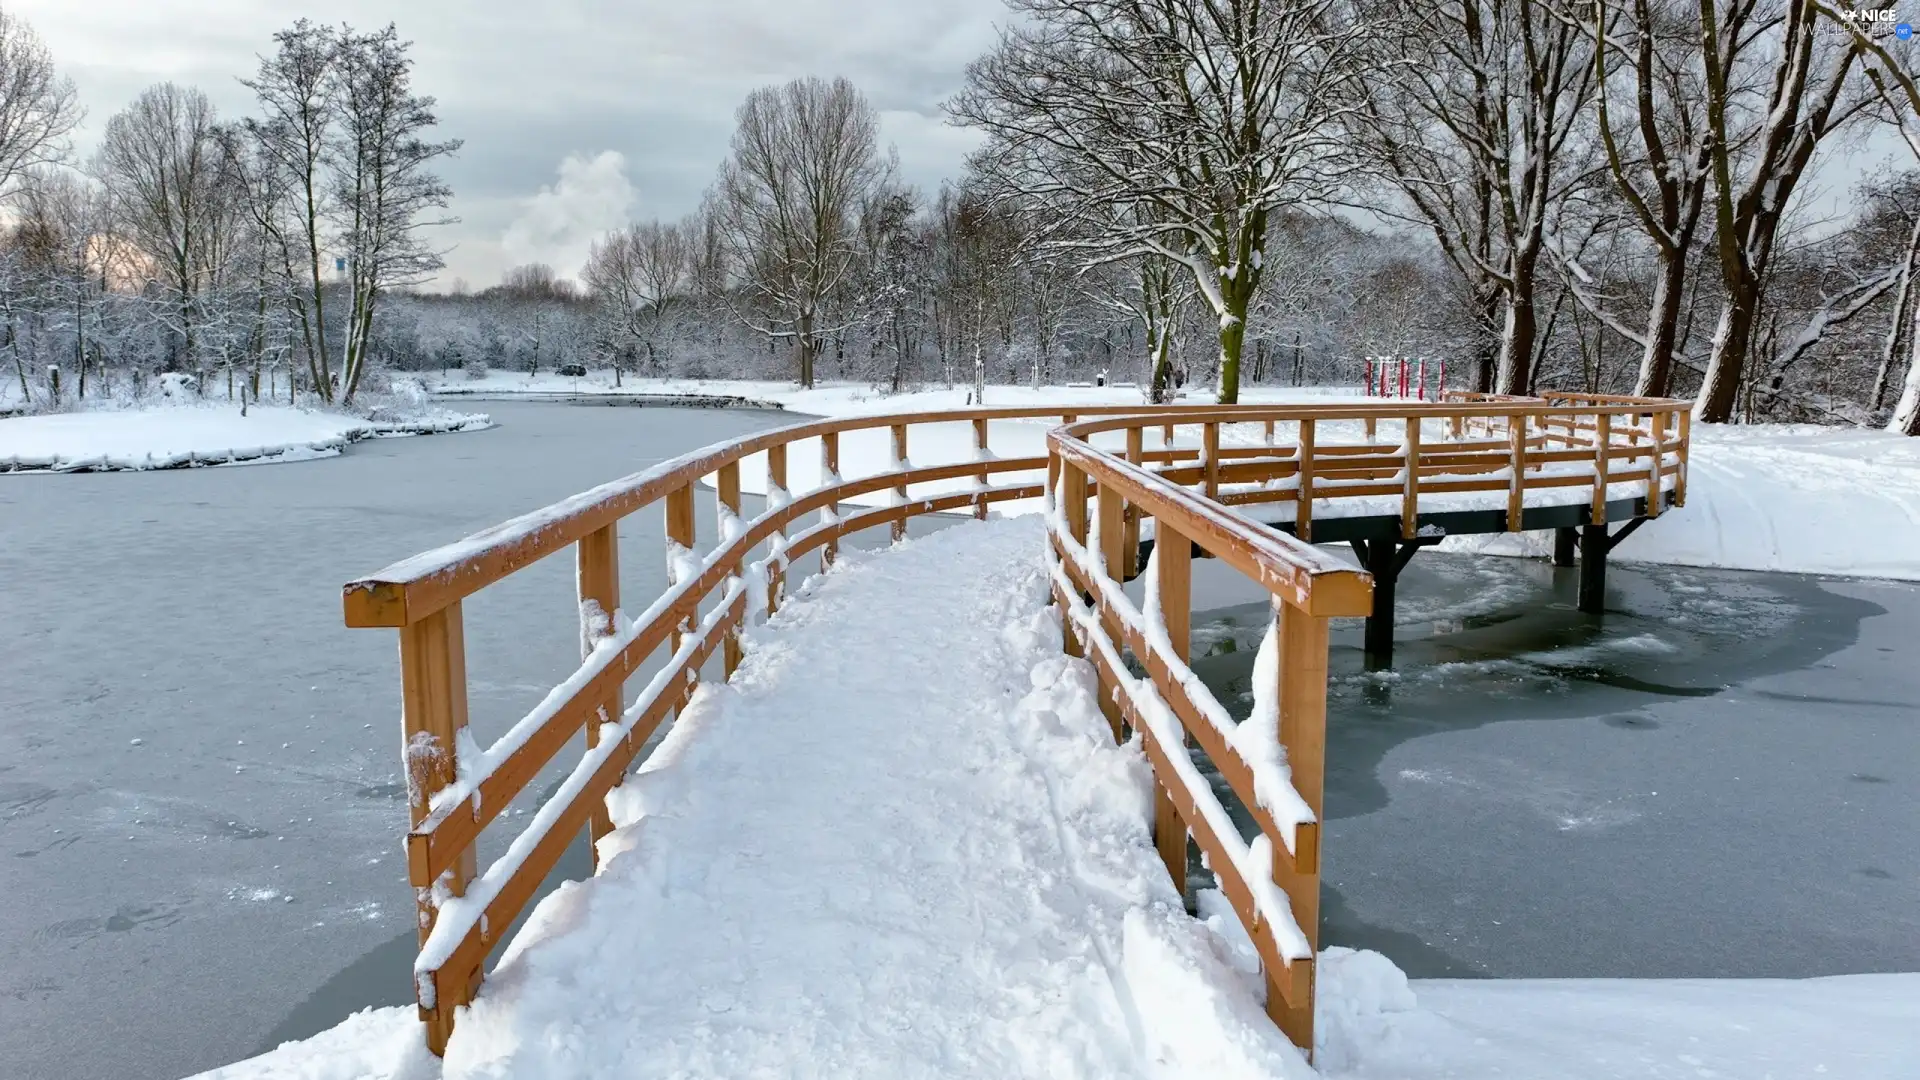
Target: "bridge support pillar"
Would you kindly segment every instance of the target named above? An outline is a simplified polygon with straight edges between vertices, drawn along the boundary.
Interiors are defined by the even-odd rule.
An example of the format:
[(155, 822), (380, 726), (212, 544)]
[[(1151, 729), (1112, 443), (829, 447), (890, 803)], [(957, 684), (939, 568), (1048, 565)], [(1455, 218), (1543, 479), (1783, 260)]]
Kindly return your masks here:
[(1575, 527), (1560, 527), (1555, 530), (1555, 540), (1552, 564), (1557, 567), (1573, 567), (1575, 563), (1575, 554), (1577, 542), (1579, 538), (1579, 529)]
[(1577, 609), (1582, 612), (1596, 615), (1604, 612), (1607, 560), (1613, 541), (1605, 524), (1590, 524), (1581, 527), (1579, 540), (1580, 552)]
[(1392, 662), (1397, 579), (1401, 564), (1397, 541), (1385, 539), (1374, 539), (1355, 543), (1356, 548), (1364, 547), (1362, 560), (1368, 573), (1373, 576), (1372, 610), (1365, 621), (1363, 650), (1369, 669), (1390, 667)]

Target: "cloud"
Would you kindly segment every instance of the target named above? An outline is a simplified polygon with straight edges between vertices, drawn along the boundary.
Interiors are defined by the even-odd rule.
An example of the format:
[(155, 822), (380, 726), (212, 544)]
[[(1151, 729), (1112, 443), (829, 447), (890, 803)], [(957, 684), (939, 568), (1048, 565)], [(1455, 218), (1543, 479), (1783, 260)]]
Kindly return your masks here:
[(500, 245), (514, 263), (544, 262), (553, 265), (561, 275), (575, 275), (585, 261), (591, 242), (606, 232), (626, 224), (639, 195), (626, 174), (627, 160), (619, 151), (605, 150), (590, 158), (577, 154), (568, 155), (558, 165), (558, 180), (522, 202), (521, 212), (504, 231)]

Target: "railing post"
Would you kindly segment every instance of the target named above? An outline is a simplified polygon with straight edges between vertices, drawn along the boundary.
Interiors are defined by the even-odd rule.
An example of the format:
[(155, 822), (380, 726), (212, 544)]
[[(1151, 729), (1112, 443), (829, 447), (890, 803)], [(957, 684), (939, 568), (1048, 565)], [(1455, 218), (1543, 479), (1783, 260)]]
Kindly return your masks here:
[[(576, 545), (577, 591), (581, 622), (581, 649), (583, 662), (601, 641), (615, 632), (614, 617), (619, 607), (618, 539), (617, 522), (610, 523), (582, 538)], [(585, 725), (586, 744), (590, 750), (600, 743), (600, 725), (618, 722), (624, 713), (624, 688), (617, 685), (599, 707), (596, 720)], [(588, 828), (590, 840), (595, 844), (613, 829), (603, 801), (592, 810)], [(598, 861), (597, 848), (591, 853), (597, 867)]]
[[(1124, 581), (1124, 554), (1126, 538), (1124, 523), (1124, 502), (1116, 485), (1102, 482), (1097, 489), (1097, 507), (1102, 568), (1109, 580)], [(1125, 742), (1123, 717), (1119, 704), (1109, 690), (1103, 688), (1099, 695), (1099, 704), (1110, 725), (1116, 743)], [(1096, 616), (1102, 626), (1106, 625), (1107, 605), (1103, 587), (1095, 592)], [(1114, 634), (1117, 641), (1124, 642), (1124, 634)]]
[[(892, 523), (892, 538), (896, 543), (907, 536), (907, 502), (908, 486), (903, 479), (894, 486), (893, 491), (902, 516)], [(896, 471), (904, 472), (908, 467), (908, 443), (907, 426), (903, 424), (892, 425), (892, 443)]]
[(1421, 451), (1422, 419), (1416, 416), (1407, 418), (1404, 423), (1405, 435), (1405, 471), (1402, 512), (1402, 535), (1404, 539), (1412, 539), (1418, 530), (1418, 482), (1419, 462)]
[[(1163, 519), (1157, 522), (1154, 557), (1155, 579), (1162, 622), (1175, 655), (1182, 664), (1190, 659), (1191, 589), (1191, 542)], [(1182, 897), (1186, 894), (1189, 836), (1188, 831), (1165, 784), (1156, 775), (1155, 788), (1153, 839), (1157, 850)], [(1186, 753), (1184, 733), (1183, 744), (1177, 752)], [(1169, 755), (1176, 749), (1167, 747)]]
[(1311, 418), (1299, 421), (1297, 482), (1296, 499), (1296, 536), (1303, 541), (1311, 541), (1314, 455), (1317, 421)]
[[(1088, 538), (1088, 476), (1071, 461), (1061, 457), (1062, 515), (1067, 524), (1070, 538), (1084, 548)], [(1064, 650), (1070, 656), (1084, 656), (1084, 652), (1076, 640), (1071, 613), (1071, 605), (1062, 605)]]
[(1670, 414), (1667, 410), (1649, 414), (1648, 425), (1652, 445), (1647, 494), (1647, 517), (1658, 517), (1662, 511), (1665, 448)]
[(1611, 430), (1611, 414), (1601, 413), (1595, 416), (1595, 456), (1594, 468), (1595, 478), (1590, 515), (1591, 523), (1598, 525), (1606, 523), (1607, 488), (1610, 470)]
[[(667, 579), (669, 586), (679, 585), (681, 568), (678, 559), (683, 558), (691, 562), (695, 538), (694, 493), (693, 487), (691, 483), (669, 493), (665, 501), (665, 537), (667, 544)], [(677, 652), (683, 642), (683, 632), (691, 627), (695, 612), (690, 610), (671, 636), (671, 648)]]
[[(785, 576), (784, 567), (788, 529), (787, 523), (783, 518), (776, 527), (777, 540), (771, 544), (767, 564), (767, 617), (777, 612), (784, 587)], [(787, 444), (782, 443), (767, 448), (768, 492), (770, 508), (782, 512), (791, 498), (787, 489), (788, 477)], [(771, 505), (776, 501), (782, 505), (777, 509)]]
[(989, 451), (988, 422), (987, 418), (975, 418), (973, 422), (975, 449), (982, 465), (977, 475), (977, 481), (982, 491), (974, 504), (974, 517), (978, 520), (986, 520), (988, 513), (988, 502), (985, 492), (990, 483), (990, 475), (986, 464)]
[(1683, 408), (1678, 411), (1679, 437), (1678, 462), (1675, 491), (1675, 506), (1685, 506), (1690, 452), (1690, 433), (1691, 409)]
[[(829, 432), (822, 435), (822, 483), (838, 486), (839, 462), (839, 441), (837, 432)], [(838, 557), (838, 542), (835, 536), (827, 540), (822, 547), (821, 560), (823, 570), (832, 566)], [(839, 514), (839, 503), (830, 503), (827, 509), (836, 520)]]
[[(468, 723), (468, 708), (461, 604), (457, 600), (429, 616), (399, 629), (403, 701), (403, 758), (406, 768), (411, 823), (417, 827), (429, 814), (431, 799), (457, 779), (457, 735)], [(470, 1002), (483, 975), (478, 966), (471, 972), (435, 980), (439, 987), (432, 1008), (422, 1007), (419, 1016), (426, 1026), (429, 1049), (436, 1055), (444, 1054), (457, 1008)], [(450, 895), (463, 896), (476, 871), (476, 853), (470, 845), (438, 881), (412, 881), (416, 889), (418, 940), (425, 944), (438, 913), (431, 889), (442, 884)]]
[[(1136, 576), (1138, 569), (1141, 512), (1138, 506), (1128, 504), (1124, 511), (1124, 545), (1122, 569), (1122, 581)], [(1144, 428), (1137, 426), (1126, 428), (1126, 459), (1130, 464), (1142, 465), (1144, 452)]]
[[(1325, 709), (1328, 669), (1328, 621), (1276, 600), (1276, 613), (1280, 638), (1279, 733), (1295, 790), (1313, 811), (1316, 823), (1324, 820)], [(1303, 851), (1300, 859), (1286, 858), (1284, 845), (1275, 837), (1274, 882), (1286, 893), (1294, 918), (1317, 958), (1319, 937), (1320, 877), (1317, 847)], [(1291, 978), (1287, 972), (1268, 972), (1268, 1013), (1295, 1044), (1311, 1053), (1314, 1043), (1315, 971), (1307, 968), (1304, 999), (1288, 1003), (1281, 992), (1280, 980)], [(1313, 959), (1294, 962), (1313, 965)]]
[[(716, 529), (717, 547), (724, 549), (736, 540), (744, 525), (740, 518), (741, 500), (740, 466), (737, 460), (721, 466), (716, 475), (717, 501), (716, 517), (718, 525)], [(723, 644), (723, 662), (725, 676), (729, 678), (737, 669), (743, 657), (740, 640), (741, 624), (736, 622), (727, 631)], [(734, 581), (742, 579), (744, 571), (743, 556), (735, 559), (729, 569)], [(733, 524), (731, 530), (724, 525), (729, 521)]]
[(1508, 502), (1507, 527), (1509, 532), (1521, 532), (1524, 504), (1524, 474), (1526, 458), (1526, 424), (1523, 415), (1511, 414), (1507, 417), (1511, 471)]
[(1217, 501), (1219, 493), (1220, 475), (1219, 457), (1220, 439), (1219, 423), (1208, 423), (1203, 426), (1204, 484), (1204, 492), (1208, 500)]

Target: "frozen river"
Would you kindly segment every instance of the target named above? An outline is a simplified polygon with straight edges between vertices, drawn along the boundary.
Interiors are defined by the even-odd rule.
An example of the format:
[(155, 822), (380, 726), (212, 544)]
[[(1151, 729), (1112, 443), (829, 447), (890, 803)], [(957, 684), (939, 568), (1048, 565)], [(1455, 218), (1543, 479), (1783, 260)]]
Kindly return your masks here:
[[(399, 851), (398, 686), (393, 633), (341, 627), (338, 585), (391, 561), (708, 442), (791, 419), (770, 414), (489, 403), (497, 431), (357, 445), (342, 458), (299, 464), (154, 473), (0, 477), (0, 1060), (9, 1079), (178, 1077), (330, 1026), (356, 1007), (407, 1001), (413, 907)], [(1789, 975), (1920, 968), (1920, 917), (1910, 899), (1920, 875), (1919, 591), (1912, 586), (1695, 571), (1614, 569), (1614, 613), (1601, 628), (1571, 612), (1568, 577), (1535, 563), (1422, 554), (1402, 584), (1401, 671), (1392, 677), (1360, 673), (1350, 630), (1337, 633), (1329, 758), (1328, 940), (1378, 946), (1417, 975)], [(467, 605), (471, 711), (483, 738), (519, 716), (578, 660), (570, 559), (557, 558), (482, 593)], [(1242, 689), (1253, 618), (1216, 600), (1204, 673), (1219, 686)], [(628, 597), (661, 588), (658, 512), (629, 519), (622, 560)]]

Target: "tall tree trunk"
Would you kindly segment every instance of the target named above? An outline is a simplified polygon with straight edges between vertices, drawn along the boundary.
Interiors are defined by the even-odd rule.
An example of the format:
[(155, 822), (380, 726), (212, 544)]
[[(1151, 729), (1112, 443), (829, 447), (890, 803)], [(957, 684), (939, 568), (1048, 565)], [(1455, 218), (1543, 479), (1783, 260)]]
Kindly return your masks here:
[(1711, 359), (1693, 414), (1698, 422), (1725, 423), (1730, 421), (1737, 403), (1746, 359), (1750, 348), (1757, 303), (1757, 287), (1750, 288), (1744, 280), (1723, 305), (1721, 317), (1715, 332)]
[(1916, 220), (1901, 267), (1893, 314), (1871, 394), (1870, 409), (1877, 412), (1885, 403), (1895, 359), (1909, 342), (1910, 320), (1915, 317), (1912, 283), (1912, 270), (1916, 257), (1920, 257), (1920, 220)]
[(1913, 322), (1909, 329), (1908, 336), (1911, 350), (1902, 393), (1886, 430), (1910, 436), (1920, 436), (1920, 303), (1915, 303), (1913, 314)]
[(1642, 355), (1634, 391), (1635, 396), (1665, 397), (1670, 393), (1673, 357), (1677, 342), (1677, 331), (1684, 301), (1685, 256), (1683, 251), (1663, 251), (1660, 255), (1660, 268), (1649, 314), (1646, 347)]
[(811, 389), (814, 385), (814, 373), (816, 350), (813, 332), (814, 318), (812, 312), (802, 313), (798, 320), (795, 347), (798, 385), (804, 389)]

